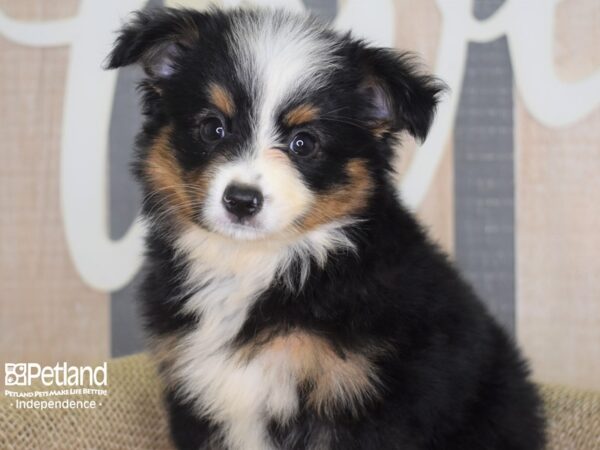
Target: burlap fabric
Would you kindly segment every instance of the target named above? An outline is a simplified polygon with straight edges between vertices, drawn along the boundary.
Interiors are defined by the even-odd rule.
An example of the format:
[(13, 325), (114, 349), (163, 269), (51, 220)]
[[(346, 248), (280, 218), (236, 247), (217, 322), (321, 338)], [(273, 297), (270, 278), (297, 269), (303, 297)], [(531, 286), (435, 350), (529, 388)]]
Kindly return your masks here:
[[(170, 449), (166, 417), (162, 407), (159, 382), (153, 367), (144, 354), (118, 359), (109, 363), (109, 396), (99, 399), (103, 405), (95, 410), (76, 409), (68, 410), (52, 410), (18, 409), (14, 407), (14, 400), (0, 395), (0, 449), (39, 450), (56, 449), (66, 450), (77, 449)], [(562, 387), (542, 386), (541, 391), (543, 395), (549, 420), (549, 450), (600, 450), (600, 393), (581, 391)]]
[(173, 449), (169, 441), (167, 420), (161, 401), (160, 385), (152, 365), (145, 354), (112, 360), (108, 365), (108, 393), (107, 397), (69, 396), (68, 399), (94, 399), (103, 404), (94, 410), (86, 409), (48, 410), (18, 409), (14, 406), (15, 400), (2, 395), (0, 401), (0, 450), (11, 449), (25, 450), (50, 449), (70, 450), (81, 449)]

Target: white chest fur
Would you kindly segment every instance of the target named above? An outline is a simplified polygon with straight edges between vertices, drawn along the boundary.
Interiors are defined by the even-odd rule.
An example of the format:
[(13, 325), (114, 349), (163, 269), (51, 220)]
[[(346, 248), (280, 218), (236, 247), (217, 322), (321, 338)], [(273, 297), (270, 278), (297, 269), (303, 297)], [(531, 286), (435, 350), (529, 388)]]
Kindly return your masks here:
[(293, 374), (287, 369), (286, 356), (282, 351), (278, 354), (262, 354), (248, 362), (240, 360), (232, 351), (229, 343), (235, 336), (245, 320), (252, 296), (256, 293), (256, 286), (249, 286), (249, 280), (213, 280), (207, 288), (208, 292), (197, 294), (190, 302), (211, 302), (203, 311), (199, 327), (186, 337), (180, 349), (177, 375), (186, 394), (195, 399), (201, 412), (220, 423), (224, 430), (224, 439), (231, 449), (269, 449), (266, 425), (270, 418), (285, 420), (295, 412), (298, 402)]
[(198, 411), (221, 425), (224, 441), (230, 449), (267, 450), (271, 447), (266, 425), (272, 418), (285, 423), (298, 409), (297, 387), (299, 380), (299, 371), (292, 352), (285, 346), (274, 346), (250, 359), (241, 358), (231, 347), (231, 342), (246, 320), (249, 310), (259, 294), (269, 287), (275, 278), (285, 273), (293, 260), (300, 262), (300, 270), (286, 279), (289, 285), (301, 283), (307, 272), (311, 258), (324, 265), (329, 250), (341, 246), (352, 247), (351, 243), (336, 227), (317, 231), (302, 241), (293, 244), (271, 243), (238, 243), (216, 237), (197, 229), (191, 230), (180, 238), (177, 245), (191, 262), (186, 284), (196, 293), (186, 301), (185, 310), (200, 316), (199, 325), (178, 342), (172, 375), (181, 387), (181, 393), (198, 404)]

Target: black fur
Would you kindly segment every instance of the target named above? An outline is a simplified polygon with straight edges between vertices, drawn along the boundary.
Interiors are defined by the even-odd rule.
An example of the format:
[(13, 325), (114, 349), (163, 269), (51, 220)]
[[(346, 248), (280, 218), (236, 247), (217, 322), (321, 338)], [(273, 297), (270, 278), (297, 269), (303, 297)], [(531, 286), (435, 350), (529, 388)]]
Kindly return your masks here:
[[(333, 252), (323, 269), (313, 262), (308, 279), (300, 291), (292, 291), (277, 280), (257, 298), (231, 347), (243, 346), (265, 332), (275, 335), (294, 329), (308, 330), (326, 339), (342, 355), (367, 343), (384, 343), (391, 351), (379, 355), (375, 365), (381, 381), (382, 397), (366, 403), (358, 415), (340, 410), (334, 418), (321, 415), (301, 401), (299, 413), (288, 423), (271, 422), (269, 429), (273, 444), (282, 449), (306, 449), (318, 442), (328, 442), (330, 449), (533, 450), (544, 448), (544, 428), (540, 400), (528, 376), (528, 370), (514, 343), (493, 319), (444, 254), (428, 238), (412, 216), (399, 202), (388, 178), (392, 149), (399, 131), (405, 130), (422, 140), (428, 132), (442, 84), (416, 69), (412, 56), (374, 48), (347, 36), (339, 36), (338, 54), (346, 61), (344, 67), (335, 70), (327, 86), (301, 98), (318, 104), (323, 111), (336, 111), (333, 119), (314, 124), (311, 130), (321, 138), (321, 152), (317, 158), (293, 161), (313, 192), (323, 192), (345, 181), (344, 163), (356, 158), (366, 159), (374, 187), (368, 206), (355, 215), (360, 221), (347, 229), (358, 250)], [(234, 159), (252, 128), (252, 94), (232, 76), (231, 54), (220, 36), (233, 25), (230, 17), (261, 12), (208, 12), (160, 10), (142, 13), (121, 33), (108, 65), (112, 68), (143, 62), (149, 78), (144, 82), (146, 124), (140, 138), (136, 173), (148, 195), (153, 192), (141, 172), (152, 139), (168, 123), (175, 125), (171, 140), (183, 172), (200, 170), (220, 154)], [(199, 319), (180, 310), (190, 294), (183, 295), (180, 278), (189, 263), (173, 249), (174, 224), (163, 213), (148, 235), (147, 276), (140, 296), (147, 327), (152, 336), (183, 335), (198, 325)], [(233, 137), (209, 149), (198, 142), (194, 130), (194, 118), (207, 102), (200, 86), (217, 79), (234, 94), (237, 109), (248, 112), (231, 125)], [(179, 448), (218, 448), (219, 424), (197, 414), (191, 406), (171, 392), (178, 387), (172, 385), (167, 396), (173, 437)], [(155, 196), (144, 204), (144, 213), (152, 218), (160, 209)], [(375, 138), (368, 127), (378, 121), (386, 122), (387, 132)], [(294, 133), (281, 122), (279, 131), (284, 142)], [(296, 105), (292, 100), (280, 114)]]

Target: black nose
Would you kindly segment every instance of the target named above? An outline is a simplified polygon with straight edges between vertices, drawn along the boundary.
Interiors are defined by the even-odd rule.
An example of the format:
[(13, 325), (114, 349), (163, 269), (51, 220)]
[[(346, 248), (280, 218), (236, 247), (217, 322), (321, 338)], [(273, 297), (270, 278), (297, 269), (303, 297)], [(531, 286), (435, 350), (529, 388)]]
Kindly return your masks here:
[(222, 200), (226, 210), (233, 214), (240, 220), (254, 215), (258, 213), (262, 207), (263, 199), (262, 193), (253, 187), (233, 184), (228, 186), (225, 190)]

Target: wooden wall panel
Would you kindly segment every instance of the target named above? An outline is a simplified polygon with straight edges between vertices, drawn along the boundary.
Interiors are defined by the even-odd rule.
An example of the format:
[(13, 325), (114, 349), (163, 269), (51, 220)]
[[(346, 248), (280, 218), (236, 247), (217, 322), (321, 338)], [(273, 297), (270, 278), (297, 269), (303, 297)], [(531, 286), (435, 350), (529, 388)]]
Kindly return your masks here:
[(548, 129), (532, 118), (519, 100), (516, 107), (517, 189), (517, 337), (531, 359), (535, 377), (540, 380), (600, 389), (600, 219), (600, 109), (578, 124), (562, 129)]
[[(68, 60), (68, 48), (41, 49), (19, 46), (0, 37), (0, 153), (2, 157), (0, 168), (0, 361), (26, 361), (48, 363), (67, 360), (72, 363), (85, 362), (108, 356), (108, 303), (106, 294), (94, 291), (82, 282), (70, 261), (64, 236), (59, 202), (60, 140), (63, 96)], [(73, 0), (56, 2), (40, 0), (5, 1), (0, 2), (0, 7), (7, 15), (24, 20), (43, 20), (72, 16), (76, 11), (78, 1)]]
[[(521, 101), (517, 101), (515, 115), (517, 206), (517, 337), (531, 360), (535, 376), (540, 380), (600, 389), (600, 209), (600, 106), (590, 115), (572, 126), (556, 129), (541, 126), (528, 112)], [(555, 18), (555, 58), (557, 75), (562, 79), (572, 81), (587, 77), (600, 68), (600, 2), (592, 0), (565, 0), (558, 5)]]
[(432, 238), (446, 251), (452, 256), (455, 248), (455, 238), (454, 189), (454, 168), (452, 135), (450, 135), (444, 151), (444, 155), (435, 176), (435, 179), (430, 188), (417, 212), (419, 218), (427, 228)]
[(596, 0), (562, 0), (557, 6), (555, 17), (556, 24), (555, 29), (554, 53), (555, 65), (558, 76), (563, 80), (572, 81), (587, 77), (600, 69), (600, 3)]

